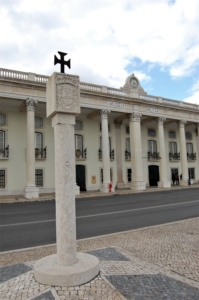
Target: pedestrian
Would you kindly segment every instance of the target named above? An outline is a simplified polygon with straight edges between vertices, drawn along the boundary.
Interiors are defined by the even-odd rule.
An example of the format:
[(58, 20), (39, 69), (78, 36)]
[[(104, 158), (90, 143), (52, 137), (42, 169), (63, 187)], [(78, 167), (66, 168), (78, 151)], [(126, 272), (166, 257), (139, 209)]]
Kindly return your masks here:
[(175, 175), (176, 186), (177, 185), (179, 185), (179, 177), (177, 172)]
[(175, 175), (176, 174), (172, 173), (172, 178), (173, 186), (175, 183)]

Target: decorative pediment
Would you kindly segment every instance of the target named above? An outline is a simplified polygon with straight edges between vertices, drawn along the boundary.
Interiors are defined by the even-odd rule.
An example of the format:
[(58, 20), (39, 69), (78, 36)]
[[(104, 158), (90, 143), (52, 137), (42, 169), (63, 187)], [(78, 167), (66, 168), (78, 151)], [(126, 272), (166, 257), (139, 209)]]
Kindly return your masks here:
[(126, 78), (125, 85), (119, 89), (124, 90), (130, 92), (130, 91), (137, 92), (140, 94), (144, 94), (145, 95), (147, 94), (141, 86), (139, 81), (137, 77), (133, 74), (131, 75)]

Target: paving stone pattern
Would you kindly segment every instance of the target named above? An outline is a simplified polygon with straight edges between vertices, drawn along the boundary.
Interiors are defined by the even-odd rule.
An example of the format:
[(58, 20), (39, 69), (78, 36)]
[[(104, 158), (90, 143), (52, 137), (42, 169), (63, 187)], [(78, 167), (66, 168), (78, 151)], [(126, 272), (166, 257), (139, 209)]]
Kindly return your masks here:
[(50, 296), (47, 299), (52, 296), (56, 300), (122, 300), (126, 299), (143, 300), (154, 300), (158, 299), (177, 300), (196, 300), (199, 293), (199, 230), (199, 218), (185, 221), (174, 224), (163, 225), (119, 234), (93, 238), (81, 241), (77, 241), (78, 251), (84, 252), (88, 252), (100, 258), (100, 274), (90, 282), (81, 286), (71, 287), (52, 287), (41, 284), (35, 281), (32, 269), (36, 260), (42, 257), (56, 252), (56, 246), (50, 246), (34, 248), (28, 250), (16, 251), (0, 254), (0, 264), (6, 266), (18, 262), (17, 265), (4, 267), (0, 269), (1, 274), (4, 274), (5, 281), (0, 284), (0, 300), (46, 299), (46, 293), (51, 292)]
[(31, 267), (24, 264), (16, 264), (14, 265), (2, 267), (0, 269), (0, 283), (2, 283), (13, 278), (29, 271), (33, 269)]
[(49, 291), (47, 292), (42, 294), (32, 299), (33, 300), (55, 300), (54, 296), (52, 295), (51, 291)]
[(129, 300), (164, 300), (162, 299), (169, 300), (198, 300), (199, 294), (199, 289), (188, 285), (179, 281), (170, 278), (166, 276), (159, 274), (154, 275), (138, 275), (130, 276), (132, 275), (120, 276), (115, 275), (113, 276), (106, 276), (109, 281)]
[(120, 252), (114, 248), (112, 247), (107, 247), (109, 248), (100, 249), (92, 251), (88, 251), (86, 252), (95, 256), (100, 260), (111, 261), (130, 261), (130, 259), (126, 257)]

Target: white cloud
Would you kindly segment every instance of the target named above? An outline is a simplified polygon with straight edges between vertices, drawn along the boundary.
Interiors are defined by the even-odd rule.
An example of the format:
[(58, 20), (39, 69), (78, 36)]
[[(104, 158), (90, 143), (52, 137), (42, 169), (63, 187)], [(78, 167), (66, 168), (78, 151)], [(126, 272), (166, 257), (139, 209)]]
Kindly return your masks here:
[[(92, 82), (97, 81), (101, 78), (106, 78), (105, 83), (116, 87), (123, 86), (125, 78), (129, 75), (126, 70), (128, 65), (132, 64), (133, 58), (138, 58), (144, 62), (148, 62), (152, 67), (156, 64), (168, 68), (172, 77), (180, 77), (190, 75), (199, 63), (199, 46), (198, 24), (199, 0), (188, 1), (184, 0), (169, 1), (165, 0), (121, 0), (102, 0), (98, 1), (88, 0), (69, 0), (65, 1), (55, 0), (20, 0), (10, 1), (1, 0), (0, 15), (1, 24), (0, 28), (0, 66), (5, 68), (16, 69), (50, 75), (56, 69), (53, 65), (53, 56), (58, 51), (67, 51), (72, 60), (72, 69), (66, 72), (78, 73), (82, 78)], [(147, 75), (142, 72), (140, 79), (147, 79)]]
[(199, 105), (199, 78), (196, 83), (195, 81), (195, 83), (191, 89), (190, 92), (192, 94), (191, 96), (186, 98), (185, 100), (184, 98), (184, 102), (192, 103), (197, 104)]

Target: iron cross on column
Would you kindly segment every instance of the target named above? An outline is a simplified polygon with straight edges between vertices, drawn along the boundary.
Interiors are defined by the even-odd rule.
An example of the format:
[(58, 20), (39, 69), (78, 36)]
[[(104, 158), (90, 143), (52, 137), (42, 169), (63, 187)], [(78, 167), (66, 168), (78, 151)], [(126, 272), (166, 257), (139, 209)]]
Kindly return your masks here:
[(54, 57), (54, 64), (55, 66), (58, 62), (61, 66), (61, 73), (65, 73), (64, 71), (64, 67), (66, 64), (69, 68), (69, 70), (71, 66), (70, 63), (70, 59), (67, 61), (64, 60), (64, 56), (68, 54), (63, 52), (58, 51), (58, 52), (60, 55), (60, 59), (57, 58), (55, 54)]

